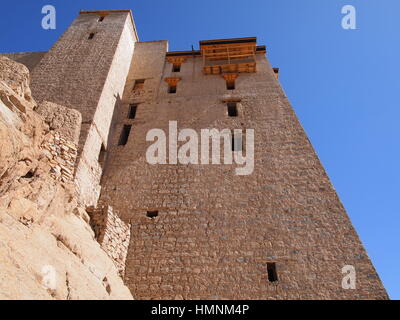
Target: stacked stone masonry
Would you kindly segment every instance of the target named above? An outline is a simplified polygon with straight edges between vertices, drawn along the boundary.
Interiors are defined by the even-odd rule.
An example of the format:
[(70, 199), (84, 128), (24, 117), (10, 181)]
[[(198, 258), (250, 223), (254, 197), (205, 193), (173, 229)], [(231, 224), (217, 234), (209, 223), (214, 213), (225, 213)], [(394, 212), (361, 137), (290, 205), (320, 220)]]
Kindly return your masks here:
[(94, 231), (97, 240), (100, 244), (102, 248), (110, 257), (114, 262), (121, 276), (123, 277), (125, 273), (125, 265), (130, 238), (130, 225), (123, 222), (113, 210), (111, 206), (101, 205), (96, 208), (88, 206), (87, 211), (90, 217), (90, 224)]
[(51, 176), (56, 180), (66, 183), (73, 183), (74, 177), (75, 164), (77, 153), (77, 146), (73, 143), (64, 139), (58, 132), (52, 131), (45, 137), (43, 144), (41, 148), (43, 152), (49, 160), (49, 164), (51, 165)]

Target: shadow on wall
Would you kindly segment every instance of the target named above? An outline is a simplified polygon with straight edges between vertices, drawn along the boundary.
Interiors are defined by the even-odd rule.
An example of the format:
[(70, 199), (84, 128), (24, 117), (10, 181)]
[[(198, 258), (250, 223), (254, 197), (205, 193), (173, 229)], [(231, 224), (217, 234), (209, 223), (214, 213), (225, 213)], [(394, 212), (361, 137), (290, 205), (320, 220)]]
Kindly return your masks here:
[(112, 145), (112, 142), (115, 141), (115, 135), (119, 133), (116, 132), (117, 122), (122, 119), (118, 119), (118, 112), (119, 110), (122, 106), (122, 100), (119, 94), (118, 93), (115, 97), (115, 104), (113, 109), (113, 113), (111, 121), (111, 124), (106, 143), (104, 144), (103, 142), (99, 156), (99, 162), (102, 169), (102, 175), (100, 181), (100, 185), (102, 185), (104, 176), (106, 175), (107, 171), (108, 150), (109, 150)]

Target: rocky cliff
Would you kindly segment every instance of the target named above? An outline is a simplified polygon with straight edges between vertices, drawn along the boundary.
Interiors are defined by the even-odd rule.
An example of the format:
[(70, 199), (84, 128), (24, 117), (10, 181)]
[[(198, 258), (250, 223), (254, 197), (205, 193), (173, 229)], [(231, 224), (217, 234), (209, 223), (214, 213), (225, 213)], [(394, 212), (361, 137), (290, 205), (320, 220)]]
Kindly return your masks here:
[(26, 67), (5, 57), (0, 57), (0, 299), (132, 299), (131, 294), (119, 276), (120, 268), (100, 246), (90, 225), (90, 218), (85, 209), (81, 207), (76, 198), (73, 178), (77, 144), (79, 137), (81, 117), (78, 111), (48, 102), (35, 103), (29, 88), (29, 72)]

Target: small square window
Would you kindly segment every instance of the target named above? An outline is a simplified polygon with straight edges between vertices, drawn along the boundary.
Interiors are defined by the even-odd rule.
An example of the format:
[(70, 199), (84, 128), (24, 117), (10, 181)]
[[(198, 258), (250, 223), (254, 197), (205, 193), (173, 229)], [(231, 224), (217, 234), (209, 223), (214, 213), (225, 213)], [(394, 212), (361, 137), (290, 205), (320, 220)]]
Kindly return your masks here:
[(100, 22), (102, 22), (103, 21), (105, 17), (103, 16), (102, 16), (97, 20)]
[(158, 211), (147, 211), (146, 215), (148, 218), (155, 219), (158, 215)]
[(228, 116), (231, 117), (236, 117), (238, 116), (237, 103), (235, 102), (228, 102), (227, 104), (228, 112)]
[(143, 79), (137, 79), (139, 80), (135, 80), (134, 86), (133, 90), (140, 90), (144, 88), (144, 84), (145, 80)]
[(175, 94), (177, 91), (177, 86), (175, 85), (169, 85), (168, 88), (168, 93), (173, 94)]
[(179, 64), (173, 64), (172, 71), (173, 72), (180, 72), (181, 68), (181, 65)]
[(229, 80), (231, 81), (226, 81), (227, 90), (234, 90), (235, 88), (235, 81)]
[(95, 34), (96, 33), (90, 33), (88, 39), (90, 40), (94, 38)]

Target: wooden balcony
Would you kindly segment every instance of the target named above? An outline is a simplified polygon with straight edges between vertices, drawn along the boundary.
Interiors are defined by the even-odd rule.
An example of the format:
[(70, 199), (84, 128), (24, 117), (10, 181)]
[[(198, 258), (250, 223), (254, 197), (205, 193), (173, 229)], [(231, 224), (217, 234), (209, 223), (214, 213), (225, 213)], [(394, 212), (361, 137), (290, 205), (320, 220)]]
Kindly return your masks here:
[(256, 72), (256, 61), (255, 56), (257, 51), (256, 38), (252, 37), (253, 38), (241, 38), (216, 40), (200, 41), (200, 50), (203, 60), (203, 72), (206, 74), (219, 74), (236, 72), (234, 73), (243, 73)]

